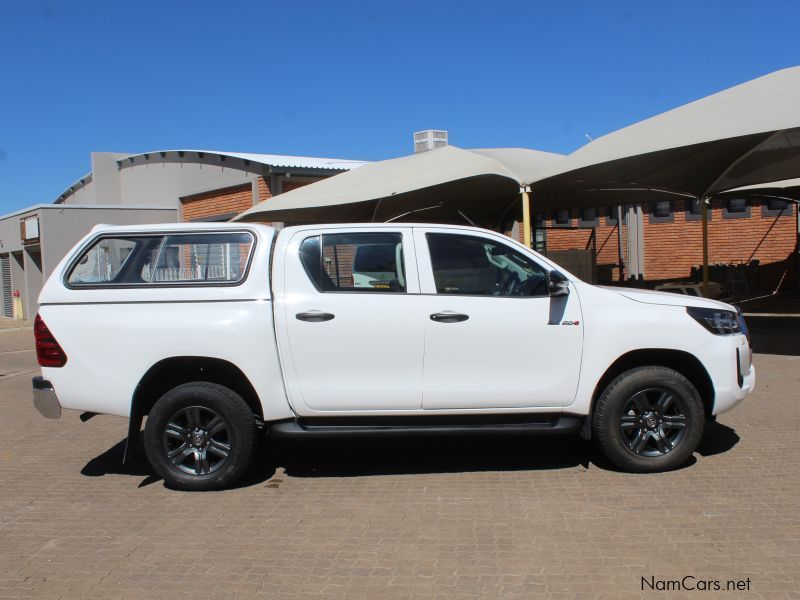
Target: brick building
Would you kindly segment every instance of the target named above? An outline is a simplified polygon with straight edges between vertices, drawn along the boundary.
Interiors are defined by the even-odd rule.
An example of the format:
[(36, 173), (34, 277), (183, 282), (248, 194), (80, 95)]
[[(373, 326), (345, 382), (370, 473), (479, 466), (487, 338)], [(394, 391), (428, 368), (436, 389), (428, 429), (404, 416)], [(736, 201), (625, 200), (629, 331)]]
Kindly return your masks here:
[(6, 317), (14, 316), (14, 297), (19, 297), (22, 310), (18, 317), (31, 317), (37, 311), (37, 298), (44, 281), (71, 247), (98, 223), (125, 225), (158, 222), (193, 221), (225, 221), (264, 199), (362, 165), (361, 161), (309, 157), (188, 150), (172, 150), (133, 154), (101, 152), (91, 154), (91, 171), (71, 185), (51, 203), (31, 206), (0, 217), (0, 314)]
[[(798, 228), (797, 204), (783, 199), (740, 196), (714, 198), (708, 212), (709, 263), (712, 267), (712, 279), (724, 284), (733, 269), (746, 269), (749, 287), (765, 290), (796, 288), (798, 284)], [(679, 280), (698, 280), (702, 257), (702, 225), (697, 203), (690, 200), (667, 200), (638, 205), (642, 216), (643, 280), (650, 285)], [(621, 249), (616, 207), (598, 209), (566, 210), (546, 213), (538, 219), (540, 247), (548, 252), (572, 249), (592, 249), (596, 250), (597, 280), (602, 283), (618, 281), (620, 254), (625, 265), (628, 260), (628, 232), (623, 215)]]

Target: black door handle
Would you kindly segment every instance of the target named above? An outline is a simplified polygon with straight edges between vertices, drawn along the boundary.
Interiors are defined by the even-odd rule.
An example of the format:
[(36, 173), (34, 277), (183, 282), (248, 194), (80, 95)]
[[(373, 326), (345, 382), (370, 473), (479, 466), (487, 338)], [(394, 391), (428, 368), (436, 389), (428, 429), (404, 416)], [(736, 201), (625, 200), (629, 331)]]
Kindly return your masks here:
[(456, 323), (466, 321), (469, 317), (468, 315), (459, 313), (451, 312), (442, 312), (438, 313), (430, 314), (430, 319), (436, 322), (445, 323)]
[(334, 314), (317, 310), (313, 310), (311, 311), (303, 312), (295, 314), (298, 320), (309, 322), (322, 322), (332, 320), (335, 316)]

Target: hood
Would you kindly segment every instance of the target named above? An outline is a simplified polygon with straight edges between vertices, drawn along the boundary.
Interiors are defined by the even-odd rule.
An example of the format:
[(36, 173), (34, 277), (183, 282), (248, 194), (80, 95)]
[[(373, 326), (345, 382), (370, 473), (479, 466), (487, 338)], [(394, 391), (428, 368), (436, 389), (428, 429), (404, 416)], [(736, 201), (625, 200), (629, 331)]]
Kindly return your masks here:
[(620, 287), (598, 286), (635, 301), (648, 304), (692, 307), (713, 308), (736, 312), (736, 308), (729, 304), (710, 299), (667, 292), (630, 288)]

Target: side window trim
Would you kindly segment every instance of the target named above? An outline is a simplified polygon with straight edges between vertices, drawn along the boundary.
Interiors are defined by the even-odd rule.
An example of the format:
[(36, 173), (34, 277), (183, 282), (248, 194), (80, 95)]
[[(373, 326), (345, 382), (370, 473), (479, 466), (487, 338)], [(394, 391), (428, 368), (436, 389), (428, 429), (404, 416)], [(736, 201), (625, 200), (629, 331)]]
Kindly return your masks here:
[[(62, 274), (62, 283), (67, 289), (76, 290), (164, 288), (177, 287), (234, 287), (242, 285), (248, 278), (258, 242), (258, 237), (251, 229), (235, 229), (220, 231), (196, 230), (166, 230), (146, 232), (139, 231), (135, 232), (120, 231), (116, 232), (101, 232), (91, 238), (73, 255)], [(247, 262), (240, 278), (233, 281), (171, 281), (159, 282), (153, 281), (154, 273), (167, 238), (171, 236), (202, 234), (213, 235), (218, 233), (233, 234), (237, 233), (249, 235), (251, 242)], [(105, 239), (117, 239), (119, 238), (160, 238), (158, 255), (148, 281), (140, 283), (111, 283), (105, 282), (83, 283), (73, 283), (68, 280), (81, 259), (96, 245)]]

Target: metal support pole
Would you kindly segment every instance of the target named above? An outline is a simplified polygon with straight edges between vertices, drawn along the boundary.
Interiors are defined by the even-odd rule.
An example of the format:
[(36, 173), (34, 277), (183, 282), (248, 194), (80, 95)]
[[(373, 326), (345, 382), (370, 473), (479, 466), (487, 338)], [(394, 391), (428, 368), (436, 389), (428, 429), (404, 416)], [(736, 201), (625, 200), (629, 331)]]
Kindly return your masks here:
[(523, 242), (526, 247), (531, 248), (532, 244), (531, 210), (530, 197), (530, 187), (526, 186), (520, 188), (522, 203), (523, 231)]
[(618, 262), (619, 282), (625, 282), (625, 276), (624, 271), (625, 269), (623, 253), (623, 236), (622, 229), (623, 219), (622, 206), (617, 204), (616, 209), (618, 237)]
[(708, 206), (706, 198), (698, 198), (701, 210), (702, 226), (702, 248), (703, 254), (702, 277), (702, 291), (704, 297), (709, 297), (709, 280), (708, 257)]

